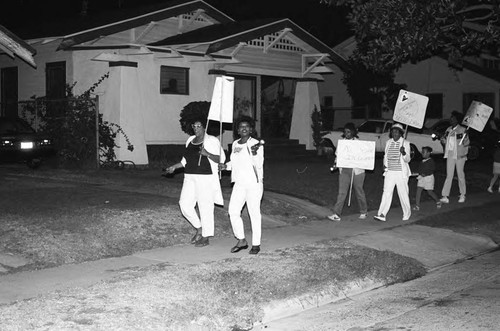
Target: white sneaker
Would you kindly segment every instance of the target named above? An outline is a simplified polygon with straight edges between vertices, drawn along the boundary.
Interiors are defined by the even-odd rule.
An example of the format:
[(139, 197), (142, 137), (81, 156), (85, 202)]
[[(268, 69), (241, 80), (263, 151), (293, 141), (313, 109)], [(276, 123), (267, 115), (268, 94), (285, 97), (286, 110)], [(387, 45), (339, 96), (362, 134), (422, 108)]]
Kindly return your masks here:
[(466, 198), (465, 199), (465, 195), (460, 195), (458, 202), (460, 203), (464, 203)]
[(333, 221), (337, 221), (335, 222), (341, 221), (341, 218), (336, 214), (335, 214), (328, 216), (328, 220), (329, 219)]
[(441, 203), (445, 203), (448, 204), (449, 202), (449, 201), (448, 197), (443, 196), (440, 200)]
[(367, 213), (361, 213), (358, 218), (361, 219), (366, 219), (367, 217)]
[(438, 209), (442, 207), (442, 203), (443, 202), (439, 201), (437, 203), (436, 201), (436, 206)]
[(488, 187), (487, 190), (489, 193), (493, 193), (492, 187)]
[(378, 215), (375, 215), (374, 218), (376, 220), (384, 222), (386, 221), (386, 217), (382, 214)]

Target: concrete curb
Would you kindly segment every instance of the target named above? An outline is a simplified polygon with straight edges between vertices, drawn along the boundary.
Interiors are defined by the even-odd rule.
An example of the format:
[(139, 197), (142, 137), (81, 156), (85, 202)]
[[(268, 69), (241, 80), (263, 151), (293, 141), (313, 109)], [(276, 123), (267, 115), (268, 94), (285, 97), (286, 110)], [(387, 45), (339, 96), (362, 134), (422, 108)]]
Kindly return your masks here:
[(358, 294), (376, 289), (388, 285), (382, 282), (376, 282), (370, 279), (364, 279), (366, 280), (355, 281), (348, 284), (342, 289), (334, 289), (305, 294), (298, 297), (282, 301), (278, 301), (272, 302), (264, 307), (264, 315), (261, 321), (254, 324), (255, 327), (279, 319), (294, 315), (309, 309), (317, 308), (321, 306), (349, 298)]

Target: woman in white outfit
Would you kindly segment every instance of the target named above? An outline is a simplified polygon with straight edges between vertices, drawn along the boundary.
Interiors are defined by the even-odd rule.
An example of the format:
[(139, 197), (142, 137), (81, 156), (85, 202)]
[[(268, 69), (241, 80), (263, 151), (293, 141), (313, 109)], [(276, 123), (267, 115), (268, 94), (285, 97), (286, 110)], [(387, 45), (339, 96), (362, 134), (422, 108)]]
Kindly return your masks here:
[(234, 184), (229, 204), (229, 215), (234, 234), (238, 241), (236, 245), (231, 249), (232, 254), (248, 248), (248, 244), (245, 238), (243, 221), (241, 217), (241, 213), (243, 208), (246, 203), (251, 222), (252, 234), (252, 247), (249, 254), (258, 254), (260, 250), (261, 232), (261, 215), (260, 206), (263, 193), (263, 171), (264, 153), (262, 145), (259, 141), (251, 137), (255, 124), (254, 120), (250, 117), (246, 116), (242, 116), (236, 122), (237, 131), (240, 138), (233, 142), (230, 160), (227, 164), (220, 164), (219, 169), (232, 171), (231, 180)]
[(455, 169), (457, 174), (459, 190), (460, 194), (458, 202), (463, 203), (465, 202), (466, 192), (466, 183), (464, 170), (465, 162), (466, 164), (469, 145), (469, 138), (465, 128), (461, 124), (464, 115), (456, 111), (453, 111), (450, 120), (450, 125), (447, 129), (444, 136), (441, 138), (441, 142), (444, 146), (444, 157), (446, 160), (446, 178), (442, 190), (442, 197), (440, 201), (443, 203), (449, 203), (449, 196), (453, 180)]
[(393, 195), (394, 187), (396, 187), (403, 212), (403, 221), (409, 220), (411, 213), (408, 182), (411, 172), (409, 165), (411, 159), (410, 154), (410, 145), (408, 141), (402, 138), (404, 131), (402, 124), (397, 123), (392, 125), (391, 130), (391, 134), (392, 138), (387, 141), (385, 148), (384, 161), (384, 185), (382, 198), (377, 215), (373, 217), (379, 221), (386, 221), (386, 216), (391, 206)]
[[(214, 236), (214, 204), (223, 205), (223, 198), (218, 173), (218, 162), (225, 162), (225, 156), (221, 148), (219, 140), (215, 137), (205, 133), (205, 125), (202, 119), (200, 120), (195, 120), (191, 126), (195, 135), (189, 137), (186, 143), (186, 148), (182, 160), (166, 169), (166, 173), (173, 173), (176, 169), (184, 167), (184, 179), (179, 202), (180, 208), (183, 215), (197, 231), (191, 240), (191, 243), (198, 247), (208, 246), (209, 242), (208, 237)], [(198, 205), (200, 215), (199, 217), (194, 206)]]

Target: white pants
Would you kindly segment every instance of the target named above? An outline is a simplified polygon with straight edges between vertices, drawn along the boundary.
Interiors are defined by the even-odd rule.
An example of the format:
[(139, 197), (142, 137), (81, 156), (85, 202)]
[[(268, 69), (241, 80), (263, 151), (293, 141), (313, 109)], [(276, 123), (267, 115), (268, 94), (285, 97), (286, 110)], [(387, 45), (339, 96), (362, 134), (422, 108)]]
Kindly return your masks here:
[(387, 171), (385, 175), (383, 193), (382, 198), (378, 212), (378, 215), (382, 214), (386, 216), (391, 206), (393, 195), (394, 187), (396, 187), (403, 212), (403, 219), (408, 219), (411, 215), (411, 207), (409, 197), (408, 177), (403, 176), (403, 173), (399, 171)]
[(448, 157), (446, 162), (447, 168), (447, 174), (446, 179), (443, 185), (442, 192), (442, 196), (449, 196), (453, 179), (455, 170), (456, 169), (458, 180), (459, 189), (460, 195), (466, 195), (466, 183), (464, 169), (465, 163), (468, 158), (462, 157), (464, 158), (455, 159)]
[(233, 187), (233, 188), (229, 204), (229, 214), (232, 227), (235, 237), (240, 240), (245, 238), (244, 227), (243, 221), (241, 217), (241, 213), (243, 208), (246, 203), (251, 222), (252, 234), (252, 245), (256, 246), (260, 245), (261, 237), (261, 216), (260, 205), (263, 194), (263, 183), (247, 184), (239, 184), (236, 182)]
[[(214, 236), (214, 198), (210, 189), (207, 190), (213, 183), (210, 175), (203, 175), (185, 174), (179, 202), (180, 208), (183, 215), (196, 229), (202, 228), (202, 237)], [(196, 204), (198, 204), (200, 216), (199, 218), (195, 208)]]

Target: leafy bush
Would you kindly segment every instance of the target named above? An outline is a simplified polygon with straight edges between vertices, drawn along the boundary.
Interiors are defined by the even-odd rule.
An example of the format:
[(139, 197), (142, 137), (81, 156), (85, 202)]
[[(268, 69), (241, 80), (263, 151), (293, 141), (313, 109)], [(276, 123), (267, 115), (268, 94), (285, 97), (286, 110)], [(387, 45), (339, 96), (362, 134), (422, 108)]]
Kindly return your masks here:
[(321, 142), (322, 136), (321, 137), (322, 121), (322, 116), (320, 110), (319, 112), (316, 106), (314, 106), (314, 109), (311, 116), (312, 122), (311, 129), (312, 127), (313, 143), (316, 148), (318, 148), (319, 147)]
[[(81, 95), (76, 95), (72, 92), (75, 84), (66, 87), (66, 98), (58, 100), (52, 100), (42, 97), (32, 96), (33, 102), (24, 104), (22, 114), (27, 119), (33, 121), (39, 119), (39, 123), (35, 123), (35, 127), (52, 138), (58, 154), (58, 165), (66, 167), (87, 167), (95, 165), (97, 156), (96, 147), (96, 99), (91, 96), (94, 91), (110, 74), (106, 74)], [(112, 162), (116, 160), (115, 148), (119, 148), (115, 141), (118, 134), (122, 134), (125, 138), (128, 150), (133, 151), (133, 146), (120, 126), (103, 120), (102, 114), (98, 113), (99, 131), (99, 159), (108, 162)]]

